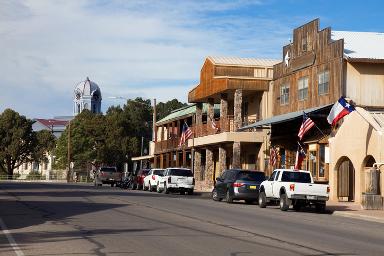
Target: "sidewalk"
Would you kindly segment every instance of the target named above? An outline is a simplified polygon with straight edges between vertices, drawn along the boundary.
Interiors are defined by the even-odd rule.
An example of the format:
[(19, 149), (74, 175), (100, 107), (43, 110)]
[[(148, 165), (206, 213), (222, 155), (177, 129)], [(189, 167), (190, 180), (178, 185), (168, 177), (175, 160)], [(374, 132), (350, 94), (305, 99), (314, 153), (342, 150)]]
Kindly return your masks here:
[[(328, 201), (327, 204), (326, 211), (332, 215), (359, 219), (369, 221), (384, 223), (384, 210), (366, 210), (362, 209), (361, 205), (353, 202), (348, 202)], [(194, 195), (204, 198), (211, 198), (211, 193), (206, 191), (201, 191), (197, 190)]]

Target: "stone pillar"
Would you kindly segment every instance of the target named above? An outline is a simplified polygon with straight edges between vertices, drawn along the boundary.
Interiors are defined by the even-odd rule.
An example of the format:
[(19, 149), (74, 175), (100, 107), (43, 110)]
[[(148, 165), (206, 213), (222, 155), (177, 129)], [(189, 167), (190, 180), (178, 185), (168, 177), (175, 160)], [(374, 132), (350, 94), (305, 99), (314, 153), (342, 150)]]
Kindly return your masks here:
[(243, 92), (242, 94), (242, 89), (237, 89), (235, 90), (234, 99), (234, 128), (235, 130), (239, 129), (242, 125), (242, 98)]
[(218, 175), (222, 175), (221, 174), (226, 168), (226, 154), (227, 156), (226, 149), (222, 146), (220, 146), (219, 149), (219, 170)]
[(180, 166), (179, 151), (176, 151), (176, 167), (180, 167)]
[(196, 126), (195, 133), (195, 137), (199, 137), (202, 136), (202, 110), (203, 108), (202, 103), (197, 103), (196, 106), (196, 113), (195, 128)]
[(186, 152), (184, 148), (182, 151), (182, 167), (186, 167)]
[(241, 168), (240, 158), (241, 150), (240, 146), (240, 142), (234, 142), (233, 145), (233, 157), (232, 168)]
[(160, 141), (163, 141), (164, 139), (164, 127), (162, 124), (161, 129), (161, 137)]
[(201, 179), (201, 154), (200, 150), (196, 149), (194, 151), (194, 177), (196, 181), (200, 181)]
[(229, 125), (227, 121), (228, 111), (228, 97), (226, 93), (222, 93), (221, 95), (220, 106), (220, 132), (224, 132), (229, 131)]
[(207, 186), (213, 186), (214, 182), (213, 181), (214, 168), (213, 153), (211, 149), (207, 148), (206, 151), (206, 164), (205, 175), (205, 179)]
[(213, 128), (212, 127), (212, 123), (214, 120), (214, 99), (212, 98), (208, 98), (208, 102), (207, 117), (207, 123), (208, 127), (207, 130), (209, 131), (208, 134), (214, 134), (215, 132)]

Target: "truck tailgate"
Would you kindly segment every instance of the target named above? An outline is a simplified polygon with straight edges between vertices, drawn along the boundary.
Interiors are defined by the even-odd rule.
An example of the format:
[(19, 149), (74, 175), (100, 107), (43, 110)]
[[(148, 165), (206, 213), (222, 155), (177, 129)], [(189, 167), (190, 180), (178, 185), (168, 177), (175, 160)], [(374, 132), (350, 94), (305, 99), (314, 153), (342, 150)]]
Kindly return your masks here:
[(317, 196), (327, 196), (327, 189), (328, 185), (311, 183), (296, 183), (295, 186), (295, 194), (301, 194)]

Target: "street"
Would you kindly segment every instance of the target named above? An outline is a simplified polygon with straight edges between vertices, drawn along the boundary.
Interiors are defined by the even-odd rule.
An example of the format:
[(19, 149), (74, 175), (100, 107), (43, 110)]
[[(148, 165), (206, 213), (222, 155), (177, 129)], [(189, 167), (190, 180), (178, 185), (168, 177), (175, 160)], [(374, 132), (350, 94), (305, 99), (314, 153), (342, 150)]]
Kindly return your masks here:
[(0, 255), (160, 255), (338, 255), (384, 255), (384, 224), (336, 216), (329, 213), (319, 214), (310, 209), (299, 212), (291, 211), (281, 212), (276, 205), (262, 209), (255, 205), (246, 205), (241, 202), (232, 204), (217, 202), (195, 195), (191, 196), (172, 194), (168, 195), (151, 192), (123, 190), (106, 186), (96, 188), (87, 184), (32, 183), (0, 182), (0, 189)]

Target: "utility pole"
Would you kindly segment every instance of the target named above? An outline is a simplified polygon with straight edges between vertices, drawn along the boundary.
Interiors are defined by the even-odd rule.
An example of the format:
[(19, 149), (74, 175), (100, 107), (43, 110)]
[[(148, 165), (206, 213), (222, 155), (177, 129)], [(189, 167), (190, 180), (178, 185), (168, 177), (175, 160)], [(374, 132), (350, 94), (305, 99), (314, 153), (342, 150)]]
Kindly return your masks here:
[(67, 177), (67, 182), (70, 182), (71, 178), (71, 162), (70, 157), (71, 153), (70, 155), (71, 139), (70, 141), (71, 135), (71, 119), (69, 122), (68, 129), (67, 150), (67, 164), (68, 168)]
[(156, 121), (156, 114), (157, 116), (156, 109), (156, 98), (154, 98), (153, 101), (153, 142), (156, 142), (157, 140), (157, 136)]

